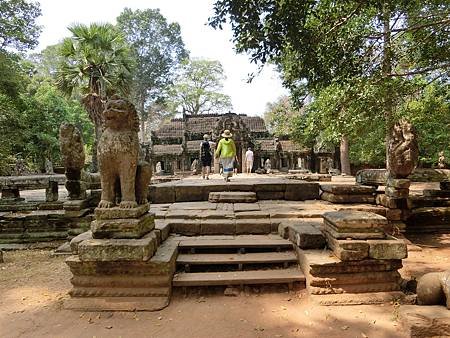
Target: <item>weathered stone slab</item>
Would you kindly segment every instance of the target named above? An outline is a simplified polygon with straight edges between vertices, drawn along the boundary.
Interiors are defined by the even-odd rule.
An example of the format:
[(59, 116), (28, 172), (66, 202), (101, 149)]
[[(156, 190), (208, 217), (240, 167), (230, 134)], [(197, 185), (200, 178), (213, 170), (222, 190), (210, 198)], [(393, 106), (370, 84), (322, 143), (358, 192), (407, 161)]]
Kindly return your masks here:
[(328, 245), (333, 252), (340, 260), (345, 261), (350, 261), (367, 259), (369, 256), (369, 244), (364, 240), (340, 240), (336, 239), (329, 233), (325, 230), (325, 235)]
[(88, 206), (88, 200), (84, 199), (85, 200), (70, 200), (64, 201), (63, 205), (63, 209), (67, 211), (79, 211), (87, 208)]
[(428, 197), (435, 197), (446, 198), (450, 198), (450, 190), (440, 190), (426, 189), (424, 190), (423, 191), (423, 196)]
[(288, 235), (289, 239), (299, 247), (303, 249), (317, 249), (324, 248), (326, 244), (325, 238), (321, 231), (317, 227), (317, 222), (302, 222), (295, 224), (291, 224), (294, 222), (289, 222), (288, 231)]
[(165, 218), (168, 219), (178, 218), (183, 219), (193, 219), (200, 218), (203, 211), (199, 210), (187, 210), (175, 209), (171, 209), (165, 214)]
[(138, 207), (126, 209), (118, 207), (108, 208), (95, 208), (94, 213), (97, 220), (119, 219), (134, 218), (138, 218), (145, 214), (149, 211), (150, 207), (148, 203), (137, 206)]
[(271, 231), (271, 223), (269, 218), (265, 219), (237, 219), (235, 223), (236, 223), (236, 234), (269, 234)]
[(92, 232), (93, 231), (89, 230), (73, 238), (70, 242), (70, 247), (73, 254), (78, 254), (78, 245), (83, 241), (88, 239), (92, 239)]
[(156, 246), (155, 239), (149, 234), (140, 239), (87, 239), (78, 244), (78, 254), (81, 261), (146, 261), (150, 259), (156, 250)]
[(255, 194), (257, 194), (257, 199), (260, 200), (281, 200), (285, 198), (285, 192), (283, 191), (259, 191)]
[(175, 186), (175, 201), (178, 202), (201, 201), (203, 200), (203, 187), (199, 185), (195, 186), (179, 184)]
[(309, 200), (319, 199), (319, 184), (310, 182), (286, 182), (286, 187), (284, 195), (284, 200), (294, 200), (298, 201)]
[[(416, 168), (407, 178), (413, 182), (439, 182), (450, 179), (450, 169), (436, 169), (420, 168)], [(385, 185), (388, 177), (387, 169), (364, 169), (357, 172), (356, 177), (356, 181), (358, 184), (371, 185)]]
[(321, 184), (320, 187), (322, 191), (334, 194), (341, 195), (363, 195), (368, 194), (370, 195), (375, 193), (377, 187), (349, 184)]
[(374, 204), (375, 202), (375, 196), (366, 194), (360, 195), (356, 194), (348, 195), (341, 195), (325, 192), (324, 191), (321, 195), (321, 199), (332, 203), (365, 203)]
[(270, 219), (270, 215), (268, 212), (260, 211), (245, 211), (243, 212), (238, 212), (235, 214), (235, 218), (238, 219), (266, 219), (264, 218)]
[(201, 220), (199, 219), (191, 219), (186, 220), (182, 219), (168, 219), (167, 221), (171, 229), (171, 232), (178, 234), (187, 235), (199, 235), (201, 231), (200, 232), (201, 226)]
[(411, 182), (409, 179), (397, 179), (389, 177), (388, 178), (386, 184), (386, 186), (392, 187), (398, 189), (409, 189)]
[(255, 211), (259, 211), (261, 210), (259, 204), (255, 203), (235, 203), (233, 207), (234, 208), (234, 212), (238, 212)]
[(92, 233), (94, 238), (140, 238), (147, 233), (154, 229), (154, 215), (149, 213), (137, 218), (115, 219), (96, 219), (91, 224)]
[(257, 201), (256, 194), (257, 193), (251, 192), (211, 192), (209, 195), (209, 201), (215, 203), (253, 203)]
[(396, 198), (390, 197), (384, 194), (377, 194), (376, 199), (376, 203), (383, 206), (387, 208), (391, 208), (396, 209), (396, 208), (400, 209), (404, 209), (408, 208), (408, 200), (405, 198)]
[(386, 260), (395, 259), (402, 259), (407, 258), (407, 246), (404, 240), (398, 239), (387, 239), (385, 240), (368, 240), (369, 248), (369, 257), (375, 259), (382, 259)]
[(168, 222), (164, 220), (155, 220), (155, 231), (159, 231), (160, 233), (161, 240), (159, 241), (163, 242), (167, 239), (170, 233), (170, 226)]
[(388, 224), (387, 219), (384, 217), (374, 213), (368, 212), (349, 210), (344, 210), (338, 211), (327, 212), (322, 215), (324, 219), (332, 224), (337, 228), (349, 229), (354, 228), (358, 229), (367, 228), (382, 228)]
[(154, 185), (150, 185), (149, 188), (149, 194), (152, 203), (173, 203), (176, 201), (175, 194), (175, 187), (170, 185), (158, 184)]
[[(356, 239), (360, 240), (371, 239), (382, 239), (386, 236), (383, 230), (385, 229), (369, 228), (370, 229), (364, 228), (359, 229), (355, 228), (337, 228), (329, 222), (325, 221), (325, 225), (324, 229), (332, 236), (337, 239)], [(376, 229), (376, 231), (372, 231), (372, 229)]]
[(408, 226), (420, 226), (427, 227), (431, 225), (441, 224), (449, 226), (450, 222), (450, 207), (430, 207), (428, 208), (419, 208), (412, 210), (411, 214), (407, 221)]
[(300, 258), (300, 262), (306, 264), (306, 268), (303, 270), (303, 264), (302, 266), (302, 270), (315, 276), (326, 276), (332, 274), (349, 274), (359, 272), (392, 271), (402, 268), (402, 260), (383, 260), (367, 259), (359, 261), (343, 261), (332, 255), (330, 251), (326, 250), (305, 250), (297, 249)]
[(381, 185), (385, 185), (388, 175), (386, 169), (364, 169), (357, 172), (355, 177), (358, 184), (376, 186)]
[(395, 198), (407, 198), (409, 194), (409, 189), (401, 189), (388, 186), (387, 185), (385, 189), (385, 193), (388, 197)]
[(200, 233), (203, 235), (219, 235), (224, 234), (222, 235), (236, 234), (236, 226), (234, 220), (228, 219), (206, 219), (201, 221), (201, 229)]

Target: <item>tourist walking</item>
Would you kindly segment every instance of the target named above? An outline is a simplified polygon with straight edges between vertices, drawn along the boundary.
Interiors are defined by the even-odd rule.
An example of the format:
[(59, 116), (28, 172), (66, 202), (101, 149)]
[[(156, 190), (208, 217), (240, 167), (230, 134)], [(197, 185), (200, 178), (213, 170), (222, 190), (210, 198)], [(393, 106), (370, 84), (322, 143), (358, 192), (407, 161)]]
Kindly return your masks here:
[(245, 154), (246, 166), (246, 171), (247, 173), (251, 173), (253, 167), (254, 155), (254, 154), (250, 147), (249, 147)]
[(234, 163), (236, 155), (236, 147), (234, 142), (231, 137), (232, 137), (230, 130), (224, 130), (221, 136), (223, 137), (219, 142), (215, 153), (215, 157), (220, 159), (220, 163), (222, 164), (223, 170), (222, 174), (224, 178), (228, 183), (230, 177), (234, 174), (233, 173)]
[(202, 178), (208, 180), (209, 180), (209, 177), (212, 159), (211, 144), (209, 140), (209, 135), (205, 134), (203, 137), (203, 141), (200, 144), (200, 159), (202, 167)]

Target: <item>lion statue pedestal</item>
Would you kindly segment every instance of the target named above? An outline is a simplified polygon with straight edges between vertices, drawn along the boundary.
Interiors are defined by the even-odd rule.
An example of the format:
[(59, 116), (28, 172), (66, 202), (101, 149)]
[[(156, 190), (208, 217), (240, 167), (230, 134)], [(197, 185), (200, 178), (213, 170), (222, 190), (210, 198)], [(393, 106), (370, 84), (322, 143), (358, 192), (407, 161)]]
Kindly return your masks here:
[[(150, 163), (139, 160), (138, 119), (134, 106), (126, 100), (114, 98), (106, 103), (103, 114), (104, 130), (98, 145), (98, 155), (102, 189), (101, 201), (95, 211), (95, 219), (91, 225), (91, 230), (72, 239), (71, 246), (73, 255), (66, 261), (74, 276), (71, 280), (73, 287), (69, 293), (71, 297), (65, 304), (67, 308), (89, 311), (111, 311), (160, 310), (169, 304), (172, 277), (175, 270), (175, 259), (163, 259), (155, 254), (162, 239), (154, 229), (154, 217), (149, 211), (147, 199), (148, 187), (152, 173)], [(165, 256), (175, 257), (174, 253), (170, 254), (166, 252)]]

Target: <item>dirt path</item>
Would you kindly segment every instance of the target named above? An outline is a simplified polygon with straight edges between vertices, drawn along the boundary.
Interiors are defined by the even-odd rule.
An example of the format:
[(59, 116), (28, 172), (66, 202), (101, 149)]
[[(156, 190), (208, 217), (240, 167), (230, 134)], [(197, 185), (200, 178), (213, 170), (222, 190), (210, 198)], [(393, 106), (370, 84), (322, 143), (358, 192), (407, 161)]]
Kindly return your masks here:
[(5, 263), (0, 266), (0, 337), (208, 337), (337, 337), (406, 337), (400, 325), (396, 320), (397, 309), (394, 305), (373, 306), (321, 307), (310, 303), (305, 292), (273, 294), (242, 294), (237, 297), (227, 297), (220, 295), (192, 295), (186, 298), (182, 295), (176, 295), (169, 307), (160, 312), (114, 313), (110, 312), (96, 313), (87, 313), (64, 310), (62, 304), (70, 287), (70, 272), (63, 262), (64, 257), (51, 257), (49, 251), (35, 250), (33, 251), (5, 252)]

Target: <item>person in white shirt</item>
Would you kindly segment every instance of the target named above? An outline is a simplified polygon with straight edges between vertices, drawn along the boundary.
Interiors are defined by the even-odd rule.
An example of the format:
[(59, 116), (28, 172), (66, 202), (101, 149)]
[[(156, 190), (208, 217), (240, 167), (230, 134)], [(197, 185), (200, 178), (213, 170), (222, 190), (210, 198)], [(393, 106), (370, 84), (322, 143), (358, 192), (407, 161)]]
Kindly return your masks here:
[(254, 154), (250, 147), (249, 147), (245, 154), (246, 164), (246, 171), (247, 173), (251, 173), (253, 167), (254, 155)]

